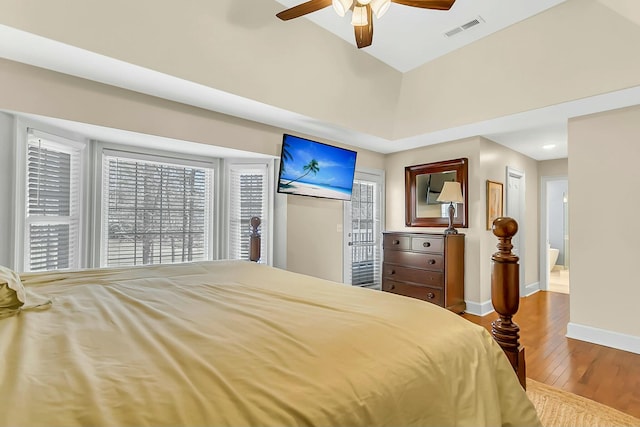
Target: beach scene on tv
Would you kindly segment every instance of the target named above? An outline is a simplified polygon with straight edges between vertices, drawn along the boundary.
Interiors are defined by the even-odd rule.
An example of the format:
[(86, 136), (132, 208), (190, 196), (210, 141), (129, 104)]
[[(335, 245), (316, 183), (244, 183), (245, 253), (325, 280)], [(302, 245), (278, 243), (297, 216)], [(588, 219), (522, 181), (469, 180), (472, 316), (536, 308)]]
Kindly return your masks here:
[(351, 195), (355, 168), (356, 152), (285, 134), (282, 150), (280, 175), (277, 192), (343, 200), (351, 200)]

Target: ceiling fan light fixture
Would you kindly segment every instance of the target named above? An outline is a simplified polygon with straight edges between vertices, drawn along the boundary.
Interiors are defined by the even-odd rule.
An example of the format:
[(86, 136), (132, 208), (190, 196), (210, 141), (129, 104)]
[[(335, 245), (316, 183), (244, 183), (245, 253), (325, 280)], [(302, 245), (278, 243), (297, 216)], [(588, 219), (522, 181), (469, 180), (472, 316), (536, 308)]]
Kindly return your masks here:
[(354, 6), (352, 14), (352, 19), (351, 24), (354, 26), (364, 26), (368, 25), (367, 10), (366, 6)]
[(373, 0), (357, 0), (357, 3), (360, 5), (364, 6), (370, 3)]
[(346, 11), (350, 9), (353, 2), (353, 0), (332, 0), (332, 5), (335, 11), (340, 17), (344, 17), (346, 13)]
[(388, 10), (390, 6), (391, 2), (391, 0), (371, 0), (371, 6), (372, 10), (377, 18), (381, 18)]

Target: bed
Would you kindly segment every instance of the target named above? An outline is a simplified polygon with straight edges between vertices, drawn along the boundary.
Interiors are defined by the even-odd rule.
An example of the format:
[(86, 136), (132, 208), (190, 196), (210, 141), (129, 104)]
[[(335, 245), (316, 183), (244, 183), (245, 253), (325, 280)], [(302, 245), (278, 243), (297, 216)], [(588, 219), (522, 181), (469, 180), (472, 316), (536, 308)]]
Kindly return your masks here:
[(0, 425), (5, 426), (271, 426), (314, 425), (319, 426), (540, 425), (536, 414), (503, 350), (486, 330), (442, 308), (418, 300), (374, 290), (343, 285), (247, 261), (212, 261), (186, 264), (22, 274), (27, 300), (45, 305), (0, 319)]

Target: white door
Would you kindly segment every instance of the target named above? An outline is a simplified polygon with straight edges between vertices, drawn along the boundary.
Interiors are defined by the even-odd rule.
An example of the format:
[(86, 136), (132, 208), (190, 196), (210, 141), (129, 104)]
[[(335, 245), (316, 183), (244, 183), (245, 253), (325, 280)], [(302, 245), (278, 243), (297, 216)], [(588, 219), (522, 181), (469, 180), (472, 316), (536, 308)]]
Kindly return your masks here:
[(353, 285), (381, 289), (382, 228), (384, 207), (384, 171), (356, 171), (351, 201), (344, 203), (344, 258), (343, 277), (344, 283)]
[(524, 246), (525, 236), (524, 232), (525, 208), (525, 173), (508, 167), (507, 168), (507, 180), (506, 203), (506, 216), (513, 218), (518, 222), (518, 231), (512, 240), (513, 248), (513, 253), (520, 257), (519, 266), (520, 296), (526, 296), (525, 289), (526, 285), (524, 281)]

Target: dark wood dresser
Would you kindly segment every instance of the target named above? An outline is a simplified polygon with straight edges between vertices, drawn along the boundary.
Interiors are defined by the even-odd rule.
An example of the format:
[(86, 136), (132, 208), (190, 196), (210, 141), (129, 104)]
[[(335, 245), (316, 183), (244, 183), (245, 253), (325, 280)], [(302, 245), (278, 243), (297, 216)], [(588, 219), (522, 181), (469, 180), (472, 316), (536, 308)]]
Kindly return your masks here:
[(457, 313), (462, 313), (466, 308), (464, 297), (464, 250), (465, 238), (464, 234), (441, 234), (398, 232), (385, 232), (383, 239), (384, 258), (383, 267), (382, 290), (420, 299), (439, 305)]

